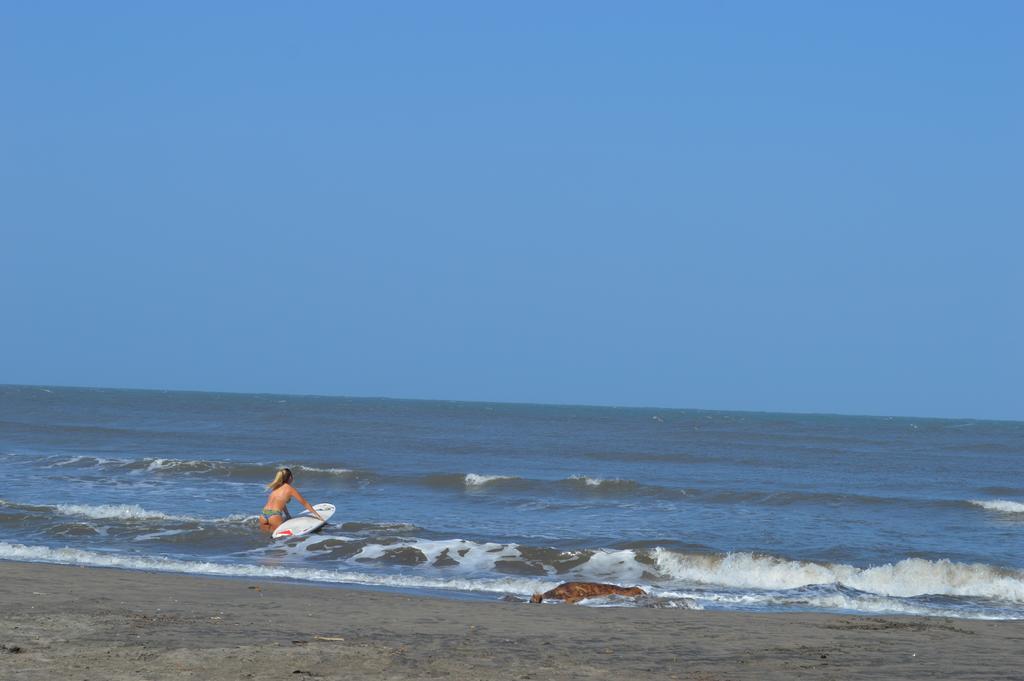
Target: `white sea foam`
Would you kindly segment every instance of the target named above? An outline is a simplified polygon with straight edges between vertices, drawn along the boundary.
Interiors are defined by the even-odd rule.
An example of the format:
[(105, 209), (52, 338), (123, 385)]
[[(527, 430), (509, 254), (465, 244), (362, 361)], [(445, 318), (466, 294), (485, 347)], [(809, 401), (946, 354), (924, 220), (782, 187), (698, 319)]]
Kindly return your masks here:
[(140, 519), (193, 520), (195, 519), (179, 516), (174, 516), (158, 511), (152, 511), (135, 504), (84, 505), (80, 504), (60, 504), (54, 507), (56, 512), (63, 515), (86, 517), (96, 519), (116, 519), (131, 520)]
[(993, 500), (989, 501), (983, 500), (971, 500), (970, 503), (981, 507), (987, 510), (1005, 513), (1024, 513), (1024, 503), (1005, 500)]
[(634, 585), (641, 581), (646, 568), (643, 564), (636, 560), (635, 551), (628, 550), (600, 550), (596, 552), (584, 563), (576, 569), (582, 579), (597, 581), (612, 581), (626, 583)]
[[(951, 608), (905, 599), (934, 594), (983, 598), (1016, 603), (1024, 602), (1024, 573), (1001, 570), (988, 566), (908, 559), (895, 564), (863, 569), (845, 565), (822, 565), (747, 554), (719, 556), (686, 555), (658, 549), (654, 553), (658, 570), (676, 584), (651, 589), (642, 572), (651, 567), (637, 561), (633, 550), (601, 550), (574, 572), (573, 578), (643, 585), (658, 599), (685, 599), (689, 607), (718, 604), (761, 609), (774, 606), (884, 613), (1003, 619), (1010, 616), (993, 607)], [(165, 557), (99, 553), (67, 548), (60, 549), (0, 542), (0, 559), (22, 560), (228, 576), (283, 578), (331, 583), (375, 585), (404, 588), (430, 588), (526, 595), (555, 587), (554, 574), (544, 577), (486, 577), (498, 561), (523, 558), (515, 544), (478, 543), (459, 539), (431, 541), (415, 539), (395, 545), (375, 544), (367, 546), (352, 559), (380, 559), (388, 551), (408, 546), (423, 552), (428, 566), (444, 553), (459, 563), (458, 567), (412, 575), (386, 575), (352, 571), (269, 565), (244, 565), (170, 559)], [(856, 592), (800, 589), (812, 585), (845, 585)], [(323, 538), (311, 537), (289, 549), (300, 553)], [(684, 581), (700, 586), (695, 589), (681, 588)], [(250, 552), (253, 561), (263, 558), (259, 552)], [(155, 532), (144, 539), (162, 536)]]
[(933, 561), (910, 558), (891, 564), (866, 568), (789, 560), (746, 553), (732, 553), (724, 555), (704, 555), (682, 554), (659, 548), (653, 552), (657, 568), (663, 575), (681, 582), (763, 590), (781, 590), (821, 584), (841, 584), (857, 590), (884, 596), (907, 597), (926, 595), (940, 595), (990, 598), (1018, 603), (1024, 602), (1024, 572), (998, 569), (988, 565), (956, 563), (948, 560)]
[(151, 460), (146, 470), (150, 472), (181, 470), (187, 471), (191, 470), (202, 471), (225, 468), (228, 464), (222, 462), (197, 460), (186, 460), (158, 458)]
[[(173, 459), (156, 458), (149, 461), (149, 462), (144, 471), (150, 473), (176, 470), (181, 462)], [(144, 472), (141, 470), (136, 470), (135, 473), (139, 473)]]
[(596, 487), (609, 482), (618, 482), (618, 480), (607, 480), (600, 478), (595, 478), (577, 474), (570, 476), (569, 480), (575, 480), (584, 482), (587, 485)]
[(494, 475), (485, 475), (470, 473), (465, 475), (464, 481), (467, 486), (481, 486), (496, 481), (514, 479), (512, 476)]
[(440, 540), (411, 539), (397, 544), (371, 544), (364, 547), (352, 560), (376, 560), (384, 557), (387, 552), (404, 548), (410, 548), (420, 551), (426, 559), (425, 564), (431, 564), (447, 551), (447, 557), (457, 562), (458, 566), (452, 566), (460, 572), (477, 574), (494, 570), (497, 560), (511, 560), (522, 559), (517, 546), (513, 544), (479, 543), (460, 539)]
[(838, 592), (817, 594), (774, 592), (746, 593), (742, 594), (705, 591), (653, 590), (652, 594), (661, 599), (683, 599), (691, 609), (706, 609), (704, 605), (761, 609), (774, 606), (803, 609), (843, 610), (862, 613), (907, 615), (962, 618), (966, 616), (975, 619), (1006, 619), (1006, 615), (998, 615), (983, 609), (952, 609), (909, 601), (898, 598), (878, 596), (873, 594), (849, 594)]
[(137, 504), (116, 504), (96, 505), (74, 504), (60, 504), (51, 508), (58, 514), (96, 519), (139, 520), (166, 520), (182, 522), (239, 522), (255, 516), (247, 516), (239, 514), (233, 514), (224, 518), (207, 519), (191, 516), (168, 514), (160, 511), (148, 510)]
[[(1024, 603), (1024, 572), (1001, 569), (986, 565), (957, 563), (947, 560), (932, 561), (910, 558), (895, 563), (866, 568), (798, 561), (747, 553), (734, 553), (719, 555), (677, 553), (663, 548), (652, 551), (653, 566), (639, 560), (633, 550), (597, 550), (586, 562), (575, 567), (567, 578), (634, 585), (649, 582), (653, 571), (666, 579), (666, 588), (676, 588), (687, 584), (752, 590), (744, 598), (761, 598), (760, 593), (790, 590), (817, 585), (841, 585), (879, 597), (903, 598), (928, 595), (990, 598), (1006, 602)], [(458, 539), (435, 541), (409, 539), (395, 544), (372, 544), (364, 547), (352, 560), (379, 560), (395, 549), (412, 548), (424, 553), (426, 564), (431, 564), (448, 548), (447, 557), (457, 562), (457, 571), (478, 574), (494, 571), (497, 561), (524, 560), (516, 544), (477, 543)], [(876, 610), (892, 610), (891, 604), (881, 603)], [(555, 576), (554, 567), (547, 566), (548, 574)]]
[[(236, 462), (156, 458), (150, 460), (145, 470), (149, 472), (191, 471), (198, 472), (243, 470), (248, 469), (267, 469), (269, 474), (270, 469), (282, 467), (250, 462)], [(334, 467), (327, 468), (303, 465), (292, 466), (296, 470), (311, 473), (334, 475), (349, 475), (354, 472), (348, 468)]]
[(298, 470), (315, 473), (319, 473), (335, 475), (348, 475), (353, 473), (352, 469), (342, 468), (324, 468), (302, 465), (296, 467)]
[(147, 467), (146, 471), (152, 472), (169, 469), (176, 467), (178, 463), (177, 461), (158, 458), (151, 461)]
[(469, 592), (510, 593), (526, 595), (553, 588), (558, 582), (533, 578), (514, 577), (481, 579), (388, 575), (272, 565), (247, 565), (227, 564), (204, 561), (188, 561), (155, 556), (144, 556), (100, 553), (69, 548), (56, 549), (42, 546), (31, 546), (0, 542), (0, 559), (182, 573), (257, 578), (280, 578), (327, 583), (368, 585), (398, 588), (424, 588), (454, 590)]
[(607, 478), (593, 477), (579, 474), (575, 474), (566, 479), (571, 482), (582, 483), (588, 487), (592, 487), (600, 489), (630, 489), (639, 485), (636, 481), (626, 478)]

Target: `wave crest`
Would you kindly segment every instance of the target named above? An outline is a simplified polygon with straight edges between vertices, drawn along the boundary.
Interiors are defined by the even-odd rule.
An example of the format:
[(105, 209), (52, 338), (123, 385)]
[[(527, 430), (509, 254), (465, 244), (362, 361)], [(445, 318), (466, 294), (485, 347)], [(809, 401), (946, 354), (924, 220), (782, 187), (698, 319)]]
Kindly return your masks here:
[(193, 561), (154, 556), (140, 556), (102, 553), (69, 548), (56, 549), (42, 546), (33, 546), (0, 542), (0, 559), (75, 565), (80, 565), (193, 574), (302, 580), (314, 582), (381, 586), (397, 588), (422, 588), (449, 589), (472, 592), (510, 593), (526, 595), (552, 588), (558, 583), (534, 578), (509, 577), (485, 579), (431, 577), (376, 574), (298, 567), (226, 564), (206, 561)]
[(103, 520), (166, 520), (180, 522), (204, 522), (231, 523), (247, 520), (250, 516), (234, 514), (221, 518), (207, 519), (191, 516), (175, 515), (147, 509), (137, 504), (110, 504), (98, 505), (76, 504), (59, 504), (55, 506), (39, 507), (61, 515)]
[(597, 491), (608, 491), (625, 492), (637, 489), (640, 485), (634, 480), (619, 478), (606, 478), (592, 477), (578, 474), (568, 477), (566, 481), (575, 486)]
[(150, 511), (136, 504), (83, 505), (77, 504), (59, 504), (53, 508), (58, 513), (62, 515), (87, 517), (95, 519), (150, 520), (195, 520), (194, 518), (178, 516), (174, 516), (157, 511)]
[(513, 476), (495, 475), (484, 475), (472, 473), (467, 473), (464, 478), (465, 485), (470, 487), (487, 485), (486, 484), (498, 481), (517, 479)]
[(993, 500), (989, 501), (981, 500), (971, 500), (970, 503), (983, 508), (987, 510), (1005, 513), (1024, 513), (1024, 503), (1005, 500)]
[(777, 590), (794, 589), (812, 585), (837, 584), (877, 595), (900, 597), (935, 595), (990, 598), (1024, 604), (1024, 572), (999, 569), (988, 565), (958, 563), (945, 559), (933, 561), (909, 557), (894, 564), (862, 568), (846, 565), (833, 565), (791, 560), (749, 553), (731, 553), (723, 555), (681, 554), (659, 547), (651, 553), (658, 571), (670, 579), (691, 583), (730, 587)]

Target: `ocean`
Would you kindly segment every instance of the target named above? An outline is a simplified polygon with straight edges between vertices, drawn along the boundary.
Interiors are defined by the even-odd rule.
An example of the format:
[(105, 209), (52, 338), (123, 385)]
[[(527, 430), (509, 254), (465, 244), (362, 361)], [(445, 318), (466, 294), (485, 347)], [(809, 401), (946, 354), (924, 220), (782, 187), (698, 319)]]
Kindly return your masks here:
[[(730, 412), (659, 408), (623, 408), (277, 395), (0, 386), (0, 463), (5, 483), (0, 491), (0, 559), (351, 585), (492, 600), (523, 598), (566, 581), (580, 580), (644, 586), (650, 596), (636, 600), (595, 599), (594, 607), (680, 607), (756, 611), (812, 611), (1002, 619), (1024, 619), (1024, 422)], [(274, 541), (259, 531), (256, 516), (266, 499), (265, 485), (282, 464), (293, 468), (296, 486), (310, 502), (333, 502), (339, 510), (323, 531), (299, 540)]]

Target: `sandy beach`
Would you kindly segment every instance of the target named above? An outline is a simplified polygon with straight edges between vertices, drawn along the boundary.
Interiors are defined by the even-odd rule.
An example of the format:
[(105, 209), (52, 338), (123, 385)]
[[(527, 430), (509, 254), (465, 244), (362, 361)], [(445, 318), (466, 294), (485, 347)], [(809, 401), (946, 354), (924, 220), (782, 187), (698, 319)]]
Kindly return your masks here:
[(444, 678), (467, 679), (673, 678), (682, 679), (1024, 679), (1024, 622), (789, 614), (754, 614), (643, 608), (601, 608), (509, 602), (469, 602), (342, 588), (0, 561), (0, 591), (4, 614), (0, 622), (0, 678), (12, 681), (43, 679), (280, 679), (284, 678), (373, 679)]

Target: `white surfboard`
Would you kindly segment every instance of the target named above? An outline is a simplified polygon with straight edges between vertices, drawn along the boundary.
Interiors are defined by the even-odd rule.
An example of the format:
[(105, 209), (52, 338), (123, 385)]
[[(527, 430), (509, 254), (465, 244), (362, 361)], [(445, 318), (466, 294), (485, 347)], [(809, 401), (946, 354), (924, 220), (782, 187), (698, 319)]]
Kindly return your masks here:
[(300, 537), (308, 534), (322, 527), (325, 523), (335, 512), (335, 506), (328, 503), (323, 503), (312, 506), (324, 520), (319, 520), (312, 516), (309, 511), (304, 511), (300, 514), (284, 522), (275, 529), (272, 535), (274, 539)]

